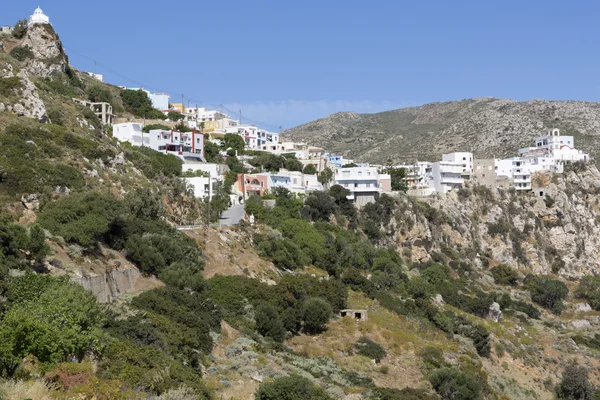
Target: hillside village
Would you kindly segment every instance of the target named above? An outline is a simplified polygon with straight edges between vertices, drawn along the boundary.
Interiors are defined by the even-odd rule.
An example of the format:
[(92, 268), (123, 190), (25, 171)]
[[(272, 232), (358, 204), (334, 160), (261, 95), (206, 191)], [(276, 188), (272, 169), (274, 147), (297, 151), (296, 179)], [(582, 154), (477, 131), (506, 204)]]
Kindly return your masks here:
[[(535, 139), (535, 146), (521, 149), (518, 156), (504, 159), (480, 159), (471, 152), (455, 152), (442, 155), (442, 160), (435, 162), (416, 161), (410, 164), (379, 165), (348, 159), (307, 143), (288, 141), (278, 133), (265, 130), (253, 125), (244, 124), (221, 111), (187, 106), (183, 103), (172, 103), (169, 93), (152, 93), (142, 88), (128, 88), (121, 85), (122, 90), (139, 91), (147, 96), (154, 108), (153, 117), (162, 114), (165, 120), (180, 123), (172, 129), (149, 129), (145, 132), (145, 126), (152, 127), (153, 123), (135, 122), (118, 122), (111, 104), (106, 102), (93, 102), (87, 99), (72, 99), (77, 103), (91, 109), (113, 137), (136, 146), (144, 146), (154, 150), (179, 157), (183, 162), (183, 171), (193, 176), (184, 178), (199, 198), (211, 198), (214, 194), (213, 186), (223, 182), (230, 169), (226, 162), (218, 163), (208, 161), (204, 150), (207, 145), (218, 146), (221, 161), (235, 156), (241, 161), (236, 178), (231, 187), (231, 204), (238, 204), (252, 195), (262, 196), (279, 187), (303, 196), (334, 184), (339, 184), (350, 191), (349, 200), (360, 206), (373, 201), (382, 193), (392, 194), (392, 171), (396, 180), (403, 180), (393, 185), (396, 190), (401, 189), (411, 195), (425, 197), (437, 193), (441, 194), (462, 188), (466, 181), (473, 181), (491, 188), (512, 187), (520, 191), (530, 191), (536, 188), (532, 184), (532, 175), (538, 172), (562, 172), (564, 163), (590, 160), (589, 156), (576, 149), (573, 136), (563, 136), (557, 128)], [(300, 161), (291, 170), (282, 167), (275, 171), (265, 171), (252, 165), (252, 160), (263, 153)], [(39, 7), (30, 18), (28, 25), (51, 24), (49, 19)], [(233, 149), (224, 147), (228, 136), (240, 136), (244, 147)], [(105, 78), (101, 74), (87, 73), (95, 79), (103, 83)], [(4, 27), (3, 32), (10, 34), (11, 27)], [(153, 122), (162, 121), (155, 118)]]
[(590, 155), (579, 149), (580, 137), (564, 127), (540, 130), (530, 145), (507, 157), (485, 157), (471, 151), (443, 151), (438, 161), (368, 163), (372, 156), (350, 158), (304, 140), (248, 124), (225, 109), (200, 108), (142, 88), (111, 85), (101, 74), (73, 69), (49, 17), (38, 7), (28, 19), (0, 29), (0, 399), (138, 399), (161, 400), (207, 399), (304, 400), (595, 400), (600, 394), (600, 174)]

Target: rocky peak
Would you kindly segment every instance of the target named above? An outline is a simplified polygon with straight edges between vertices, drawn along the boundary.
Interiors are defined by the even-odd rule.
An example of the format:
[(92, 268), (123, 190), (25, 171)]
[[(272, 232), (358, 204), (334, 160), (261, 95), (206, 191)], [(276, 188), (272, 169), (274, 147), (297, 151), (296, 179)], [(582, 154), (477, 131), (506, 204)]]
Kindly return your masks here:
[(64, 72), (68, 64), (68, 60), (63, 48), (62, 44), (57, 34), (51, 26), (46, 24), (28, 26), (26, 35), (20, 46), (26, 46), (30, 48), (34, 57), (27, 61), (27, 70), (31, 73), (43, 77), (49, 77), (58, 72)]
[(0, 71), (0, 78), (11, 78), (18, 77), (20, 82), (19, 87), (14, 90), (16, 96), (10, 98), (4, 102), (0, 102), (0, 111), (11, 111), (21, 116), (32, 117), (44, 123), (47, 119), (47, 111), (44, 103), (39, 96), (37, 88), (33, 82), (29, 79), (29, 75), (25, 70), (21, 70), (15, 74), (13, 65), (7, 63)]

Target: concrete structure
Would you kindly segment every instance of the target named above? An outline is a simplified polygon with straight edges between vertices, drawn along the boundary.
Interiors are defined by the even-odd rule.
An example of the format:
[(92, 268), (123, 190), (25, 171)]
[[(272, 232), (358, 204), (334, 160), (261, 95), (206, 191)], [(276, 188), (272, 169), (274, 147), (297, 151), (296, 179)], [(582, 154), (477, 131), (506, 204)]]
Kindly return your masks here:
[(391, 175), (387, 174), (379, 174), (379, 186), (381, 189), (383, 194), (384, 193), (390, 193), (392, 192), (391, 181)]
[(49, 17), (45, 15), (40, 7), (38, 7), (30, 17), (29, 21), (28, 22), (28, 26), (30, 26), (36, 24), (50, 24)]
[(1, 27), (0, 28), (0, 34), (11, 35), (12, 33), (13, 28), (10, 26), (3, 26)]
[(226, 134), (226, 129), (238, 126), (238, 121), (230, 118), (221, 118), (223, 119), (216, 120), (202, 121), (203, 125), (203, 131), (211, 134), (211, 138), (221, 138)]
[(366, 309), (344, 309), (339, 312), (340, 317), (344, 317), (348, 316), (361, 321), (368, 321), (368, 313)]
[(435, 190), (436, 192), (443, 193), (454, 190), (460, 189), (464, 183), (463, 174), (464, 167), (462, 162), (444, 161), (431, 163), (431, 185)]
[(477, 183), (485, 186), (489, 188), (496, 188), (496, 159), (474, 159), (473, 175), (474, 179)]
[(335, 174), (335, 182), (350, 191), (352, 193), (348, 197), (349, 200), (353, 201), (355, 205), (359, 207), (376, 200), (382, 191), (379, 185), (379, 174), (376, 168), (372, 167), (351, 167), (349, 168), (338, 168)]
[(209, 110), (206, 108), (199, 108), (197, 107), (193, 108), (187, 107), (189, 108), (185, 108), (185, 113), (191, 114), (198, 122), (215, 121), (226, 118), (229, 118), (229, 115), (223, 113), (216, 110)]
[(103, 125), (112, 125), (114, 117), (112, 106), (110, 103), (102, 102), (92, 102), (85, 100), (74, 98), (72, 100), (77, 103), (91, 109), (95, 114), (99, 118)]

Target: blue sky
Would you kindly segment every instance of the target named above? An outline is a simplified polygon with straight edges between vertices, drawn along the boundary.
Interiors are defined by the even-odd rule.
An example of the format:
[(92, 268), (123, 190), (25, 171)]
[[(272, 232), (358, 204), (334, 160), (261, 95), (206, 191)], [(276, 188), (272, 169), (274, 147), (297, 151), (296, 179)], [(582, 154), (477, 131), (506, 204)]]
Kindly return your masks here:
[[(1, 6), (0, 25), (11, 24), (30, 15), (39, 4), (49, 16), (66, 47), (72, 64), (77, 68), (104, 74), (108, 83), (131, 86), (141, 83), (150, 90), (168, 91), (175, 103), (184, 94), (186, 103), (212, 107), (222, 104), (229, 110), (242, 110), (245, 121), (263, 123), (265, 128), (290, 127), (339, 111), (374, 112), (437, 101), (489, 96), (526, 100), (535, 98), (598, 101), (599, 97), (598, 71), (599, 67), (600, 3), (586, 0), (574, 2), (529, 0), (496, 2), (486, 1), (323, 0), (286, 1), (278, 0), (234, 0), (171, 2), (127, 0), (104, 0), (100, 2), (65, 0), (9, 1)], [(90, 58), (99, 62), (96, 68)]]

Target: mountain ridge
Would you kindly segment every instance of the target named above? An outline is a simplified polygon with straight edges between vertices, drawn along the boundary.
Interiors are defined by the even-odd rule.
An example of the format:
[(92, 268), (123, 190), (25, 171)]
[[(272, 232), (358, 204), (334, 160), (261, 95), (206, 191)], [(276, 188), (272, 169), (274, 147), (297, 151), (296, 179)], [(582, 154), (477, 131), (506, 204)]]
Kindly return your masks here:
[(600, 154), (600, 147), (595, 140), (600, 133), (600, 103), (571, 100), (539, 100), (518, 101), (488, 97), (452, 101), (431, 103), (371, 114), (361, 114), (350, 112), (337, 113), (282, 132), (285, 138), (296, 141), (304, 141), (357, 160), (375, 163), (392, 163), (439, 159), (441, 154), (454, 151), (473, 151), (476, 158), (499, 157), (516, 155), (519, 148), (529, 146), (534, 138), (553, 128), (560, 128), (563, 134), (575, 136), (575, 147), (594, 155)]

